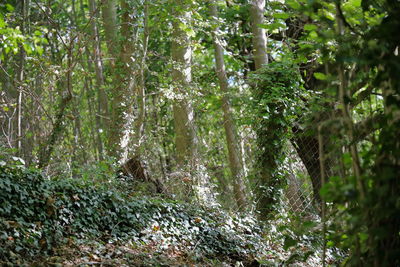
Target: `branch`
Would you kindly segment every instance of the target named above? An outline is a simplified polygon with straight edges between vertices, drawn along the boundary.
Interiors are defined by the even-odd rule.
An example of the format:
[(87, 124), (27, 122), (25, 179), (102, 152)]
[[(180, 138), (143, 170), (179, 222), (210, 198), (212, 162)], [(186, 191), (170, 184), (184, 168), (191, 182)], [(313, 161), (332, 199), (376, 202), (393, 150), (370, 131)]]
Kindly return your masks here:
[(356, 98), (352, 99), (351, 104), (350, 102), (351, 107), (354, 107), (361, 103), (364, 100), (374, 92), (372, 92), (374, 88), (375, 87), (369, 86), (367, 88), (359, 93)]
[(376, 114), (370, 117), (369, 117), (362, 121), (355, 124), (354, 127), (355, 133), (354, 138), (356, 142), (363, 140), (372, 133), (376, 131), (381, 129), (384, 122), (385, 122), (386, 116), (382, 113), (376, 113)]
[(361, 36), (363, 36), (362, 33), (361, 33), (348, 23), (348, 21), (347, 21), (341, 8), (341, 1), (339, 0), (336, 5), (338, 10), (338, 14), (343, 22), (343, 24), (347, 27), (352, 31), (358, 35)]

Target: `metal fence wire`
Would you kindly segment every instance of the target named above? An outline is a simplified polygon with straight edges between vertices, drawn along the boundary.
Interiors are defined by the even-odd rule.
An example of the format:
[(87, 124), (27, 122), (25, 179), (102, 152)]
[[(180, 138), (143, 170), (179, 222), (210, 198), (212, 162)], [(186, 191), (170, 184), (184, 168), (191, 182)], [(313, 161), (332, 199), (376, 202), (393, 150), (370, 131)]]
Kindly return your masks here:
[(282, 202), (285, 210), (297, 215), (308, 214), (319, 215), (321, 211), (321, 198), (319, 193), (322, 185), (320, 154), (320, 147), (318, 137), (318, 125), (325, 124), (325, 130), (321, 132), (323, 145), (327, 149), (323, 156), (325, 178), (333, 175), (337, 172), (336, 168), (339, 164), (335, 161), (341, 152), (341, 147), (332, 137), (332, 131), (328, 130), (331, 125), (327, 124), (334, 116), (333, 112), (321, 112), (312, 114), (306, 119), (301, 119), (296, 122), (292, 128), (293, 136), (286, 146), (285, 151), (286, 159), (284, 165), (287, 175), (287, 185), (284, 191)]

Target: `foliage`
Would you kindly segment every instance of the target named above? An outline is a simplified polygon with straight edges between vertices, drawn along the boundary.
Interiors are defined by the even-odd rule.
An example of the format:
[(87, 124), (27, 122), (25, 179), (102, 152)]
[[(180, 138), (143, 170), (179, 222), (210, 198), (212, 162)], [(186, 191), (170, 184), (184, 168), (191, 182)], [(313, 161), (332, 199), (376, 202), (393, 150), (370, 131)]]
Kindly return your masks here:
[(0, 4), (0, 60), (4, 60), (6, 55), (9, 53), (16, 54), (20, 51), (21, 46), (27, 55), (36, 55), (41, 56), (43, 53), (43, 45), (48, 44), (47, 39), (43, 37), (44, 33), (48, 32), (46, 28), (37, 27), (31, 34), (27, 34), (23, 32), (20, 27), (15, 25), (14, 22), (20, 18), (15, 17), (13, 13), (15, 9), (10, 3)]
[(120, 193), (109, 189), (109, 185), (105, 185), (64, 178), (54, 180), (44, 178), (38, 171), (14, 167), (2, 166), (0, 184), (0, 215), (1, 219), (0, 258), (3, 263), (10, 262), (18, 263), (25, 259), (32, 259), (40, 255), (53, 254), (59, 246), (66, 244), (75, 238), (83, 239), (88, 238), (97, 238), (105, 241), (110, 240), (118, 241), (127, 240), (137, 245), (153, 243), (161, 249), (166, 249), (172, 246), (191, 252), (199, 257), (217, 257), (240, 260), (251, 260), (262, 247), (261, 230), (253, 220), (247, 217), (233, 217), (220, 211), (205, 210), (200, 208), (155, 198), (131, 197), (126, 193)]
[[(342, 153), (336, 148), (327, 148), (331, 154), (335, 153), (342, 160), (344, 169), (341, 174), (332, 176), (322, 189), (321, 194), (328, 206), (326, 217), (327, 223), (327, 246), (340, 248), (350, 253), (342, 263), (353, 266), (369, 266), (373, 265), (392, 266), (399, 263), (399, 216), (398, 195), (399, 183), (398, 176), (399, 140), (398, 136), (399, 122), (397, 114), (400, 110), (398, 74), (400, 65), (398, 52), (399, 36), (393, 32), (399, 28), (400, 21), (397, 15), (400, 10), (400, 4), (395, 1), (315, 1), (305, 4), (290, 5), (301, 15), (307, 14), (309, 24), (304, 25), (305, 33), (299, 43), (299, 52), (306, 56), (311, 52), (306, 47), (316, 50), (317, 61), (325, 66), (324, 72), (314, 72), (314, 77), (320, 80), (319, 84), (323, 91), (339, 100), (337, 104), (345, 122), (339, 132), (325, 130), (324, 133), (340, 147), (348, 149), (348, 153)], [(356, 126), (355, 120), (365, 122), (380, 114), (382, 105), (385, 113), (382, 119), (369, 126), (366, 136), (354, 133)], [(345, 118), (346, 109), (350, 110), (350, 115)], [(326, 126), (337, 117), (324, 122)], [(291, 4), (296, 1), (286, 1)]]
[[(0, 254), (1, 264), (11, 262), (17, 265), (40, 255), (57, 255), (58, 249), (73, 243), (86, 247), (93, 243), (104, 253), (109, 245), (129, 241), (131, 250), (139, 251), (138, 261), (143, 259), (147, 265), (159, 264), (143, 256), (152, 245), (162, 252), (177, 246), (186, 258), (214, 257), (219, 254), (231, 259), (250, 260), (269, 243), (294, 256), (285, 263), (298, 260), (307, 262), (315, 255), (322, 256), (324, 250), (343, 264), (358, 266), (399, 265), (400, 245), (399, 171), (400, 145), (399, 21), (400, 7), (399, 0), (265, 0), (265, 25), (256, 25), (266, 30), (269, 63), (256, 72), (253, 54), (251, 15), (251, 0), (214, 1), (219, 10), (220, 18), (210, 18), (209, 1), (168, 0), (148, 1), (5, 0), (0, 2)], [(204, 160), (204, 167), (221, 193), (221, 204), (228, 209), (235, 207), (228, 161), (221, 98), (214, 66), (212, 31), (218, 35), (223, 49), (232, 113), (238, 125), (238, 144), (242, 155), (247, 197), (252, 197), (265, 214), (277, 216), (269, 224), (267, 242), (260, 236), (262, 232), (251, 215), (255, 202), (248, 206), (246, 216), (229, 214), (220, 210), (210, 210), (146, 195), (146, 183), (115, 180), (116, 157), (119, 152), (128, 158), (137, 153), (149, 165), (148, 172), (171, 188), (170, 193), (194, 203), (189, 175), (175, 175), (177, 169), (173, 102), (182, 97), (193, 107), (192, 117), (199, 147), (194, 161)], [(304, 214), (290, 214), (277, 204), (284, 198), (285, 184), (293, 161), (308, 169), (301, 171), (306, 177), (311, 164), (315, 175), (308, 177), (316, 201), (311, 218), (304, 218)], [(188, 93), (179, 95), (171, 71), (177, 63), (171, 60), (174, 22), (190, 37), (186, 59), (191, 58), (189, 85), (181, 90)], [(52, 177), (43, 176), (36, 170), (25, 169), (43, 164), (45, 168), (39, 171)], [(173, 265), (167, 259), (159, 258), (160, 264)], [(324, 212), (318, 213), (319, 204), (326, 204)], [(185, 13), (189, 17), (177, 17), (175, 13)], [(41, 150), (46, 158), (44, 164), (40, 158)], [(124, 255), (123, 245), (115, 249)], [(321, 200), (318, 193), (322, 182)], [(301, 151), (298, 144), (305, 141)], [(140, 113), (145, 115), (140, 124)]]
[(261, 192), (258, 195), (263, 195), (270, 199), (269, 207), (263, 207), (269, 210), (273, 210), (273, 206), (280, 197), (280, 192), (285, 182), (285, 174), (282, 167), (285, 158), (284, 149), (291, 135), (291, 126), (302, 110), (302, 101), (305, 97), (306, 93), (303, 88), (297, 66), (289, 58), (285, 58), (281, 61), (275, 61), (266, 65), (252, 75), (250, 81), (254, 87), (254, 99), (249, 108), (252, 112), (251, 117), (251, 124), (256, 125), (255, 130), (257, 134), (258, 158), (258, 169), (260, 170), (259, 179), (266, 179), (266, 182), (261, 185), (268, 188), (260, 188)]

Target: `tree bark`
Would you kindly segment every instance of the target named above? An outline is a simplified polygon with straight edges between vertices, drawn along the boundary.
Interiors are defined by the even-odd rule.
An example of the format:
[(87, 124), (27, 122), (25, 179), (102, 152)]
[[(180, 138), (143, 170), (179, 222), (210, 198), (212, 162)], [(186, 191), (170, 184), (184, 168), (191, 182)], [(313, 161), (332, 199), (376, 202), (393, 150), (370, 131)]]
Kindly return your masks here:
[[(272, 209), (272, 205), (274, 202), (273, 190), (269, 189), (276, 186), (274, 180), (273, 173), (277, 166), (276, 165), (273, 154), (276, 151), (263, 151), (258, 160), (260, 165), (261, 170), (259, 175), (258, 182), (255, 191), (255, 195), (257, 198), (257, 209), (259, 213), (259, 217), (264, 220), (267, 218)], [(256, 70), (260, 69), (264, 64), (268, 64), (268, 55), (266, 51), (267, 38), (264, 29), (260, 28), (259, 25), (264, 23), (264, 16), (265, 0), (252, 0), (250, 14), (252, 31), (253, 33), (253, 54)], [(270, 139), (274, 138), (274, 132), (266, 133), (270, 135)], [(259, 88), (258, 90), (263, 90), (263, 88)], [(258, 138), (261, 138), (258, 132)], [(261, 146), (260, 150), (263, 150)]]
[[(238, 146), (237, 133), (234, 121), (229, 98), (228, 96), (229, 92), (227, 75), (225, 69), (225, 64), (223, 56), (224, 50), (221, 44), (221, 40), (218, 35), (218, 27), (216, 27), (213, 32), (214, 51), (216, 64), (216, 72), (218, 77), (221, 93), (222, 91), (222, 104), (225, 132), (228, 151), (229, 164), (233, 179), (233, 186), (235, 199), (240, 210), (243, 210), (246, 206), (246, 198), (244, 190), (243, 177), (243, 163), (241, 160), (240, 150)], [(211, 2), (210, 11), (213, 18), (213, 21), (216, 25), (218, 22), (217, 17), (218, 19), (217, 1), (213, 0)]]
[[(113, 83), (111, 106), (111, 110), (109, 127), (110, 131), (108, 137), (108, 154), (121, 162), (121, 163), (127, 160), (127, 155), (130, 136), (131, 126), (133, 119), (133, 90), (136, 85), (136, 78), (133, 72), (133, 63), (132, 59), (136, 41), (135, 38), (135, 33), (131, 27), (134, 23), (129, 5), (127, 1), (123, 0), (120, 2), (122, 11), (121, 20), (121, 27), (120, 32), (121, 40), (117, 46), (119, 50), (117, 55), (114, 49), (114, 57), (118, 57), (115, 70), (113, 73), (114, 78)], [(114, 29), (109, 24), (109, 30)], [(110, 32), (108, 36), (113, 36)]]
[(104, 0), (102, 7), (102, 14), (103, 24), (108, 52), (111, 57), (111, 67), (114, 68), (116, 60), (118, 56), (118, 36), (117, 19), (117, 15), (116, 11), (117, 9), (117, 5), (116, 0)]
[[(21, 43), (19, 50), (19, 62), (17, 76), (18, 89), (17, 110), (17, 127), (16, 146), (18, 150), (18, 154), (21, 156), (23, 155), (22, 138), (23, 140), (22, 131), (22, 124), (23, 112), (22, 108), (23, 102), (23, 86), (25, 70), (26, 53)], [(21, 12), (22, 16), (21, 29), (22, 34), (26, 34), (29, 23), (29, 0), (22, 0)]]
[(183, 4), (181, 0), (176, 0), (176, 5), (179, 6), (179, 10), (175, 10), (175, 20), (173, 23), (173, 27), (171, 51), (173, 63), (172, 76), (175, 88), (176, 98), (173, 104), (173, 112), (175, 131), (175, 139), (177, 163), (179, 167), (183, 167), (187, 161), (193, 161), (197, 153), (197, 138), (194, 127), (194, 112), (191, 104), (188, 100), (187, 91), (192, 80), (191, 71), (191, 59), (192, 55), (191, 40), (187, 33), (182, 27), (181, 23), (190, 23), (190, 12), (186, 11), (187, 7), (181, 5)]
[(98, 95), (97, 103), (97, 107), (96, 122), (97, 130), (96, 132), (98, 141), (98, 147), (100, 160), (104, 159), (103, 158), (104, 150), (103, 138), (101, 133), (106, 130), (106, 124), (105, 122), (108, 117), (108, 103), (107, 96), (104, 90), (104, 84), (103, 65), (101, 55), (101, 47), (98, 28), (97, 25), (97, 20), (98, 12), (95, 0), (89, 0), (90, 21), (93, 52), (92, 56), (94, 64), (96, 79), (97, 97)]
[(188, 31), (191, 21), (190, 2), (183, 0), (175, 0), (174, 3), (177, 8), (173, 11), (174, 15), (172, 38), (171, 52), (173, 63), (172, 76), (175, 95), (175, 99), (173, 105), (173, 112), (175, 131), (175, 140), (177, 167), (182, 171), (188, 171), (191, 175), (191, 183), (194, 195), (201, 204), (209, 206), (215, 204), (215, 196), (212, 192), (210, 178), (206, 170), (201, 157), (198, 152), (198, 138), (196, 132), (194, 120), (194, 111), (191, 103), (188, 98), (190, 86), (192, 81), (191, 68), (192, 50), (190, 37)]
[[(347, 126), (346, 129), (347, 134), (352, 142), (349, 146), (350, 151), (352, 158), (352, 167), (354, 174), (356, 178), (358, 188), (362, 199), (366, 198), (365, 197), (366, 191), (364, 183), (361, 179), (362, 172), (361, 165), (357, 148), (354, 137), (354, 124), (347, 99), (351, 99), (348, 88), (343, 65), (340, 62), (337, 69), (339, 80), (339, 86), (338, 90), (339, 96), (339, 100), (341, 104), (342, 109), (343, 117)], [(337, 33), (339, 36), (344, 34), (343, 21), (340, 14), (340, 4), (336, 2), (336, 11)]]
[(145, 117), (146, 109), (145, 93), (146, 89), (145, 80), (145, 72), (148, 44), (149, 37), (148, 16), (148, 4), (145, 0), (144, 7), (144, 17), (143, 26), (144, 30), (143, 35), (143, 40), (141, 57), (139, 69), (139, 75), (137, 88), (136, 92), (137, 96), (137, 100), (138, 112), (136, 120), (135, 129), (135, 135), (134, 146), (135, 154), (141, 154), (141, 147), (144, 128)]
[(268, 55), (266, 51), (267, 43), (267, 39), (265, 29), (259, 27), (260, 24), (264, 24), (264, 16), (265, 0), (252, 0), (250, 14), (252, 24), (253, 42), (253, 52), (256, 69), (261, 68), (263, 64), (268, 64)]
[(48, 164), (51, 158), (52, 153), (61, 134), (64, 127), (64, 122), (65, 114), (67, 107), (69, 103), (73, 97), (72, 92), (72, 74), (74, 67), (72, 60), (72, 49), (73, 41), (72, 39), (68, 49), (67, 67), (68, 69), (66, 79), (66, 84), (67, 92), (66, 96), (63, 96), (61, 100), (59, 105), (55, 123), (51, 133), (47, 140), (42, 146), (40, 150), (38, 167), (41, 168), (47, 167)]

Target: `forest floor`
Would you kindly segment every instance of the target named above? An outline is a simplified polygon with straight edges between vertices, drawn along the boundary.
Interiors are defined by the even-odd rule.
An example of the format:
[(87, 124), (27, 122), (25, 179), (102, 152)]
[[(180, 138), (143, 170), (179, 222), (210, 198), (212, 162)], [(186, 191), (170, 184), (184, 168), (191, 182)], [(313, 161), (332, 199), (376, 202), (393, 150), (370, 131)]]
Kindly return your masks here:
[(247, 214), (230, 213), (222, 209), (202, 207), (156, 196), (145, 196), (134, 191), (126, 184), (116, 181), (111, 184), (75, 179), (57, 178), (51, 179), (43, 177), (37, 170), (30, 170), (0, 166), (0, 266), (176, 266), (319, 266), (321, 253), (318, 236), (312, 233), (313, 224), (304, 224), (310, 227), (298, 233), (293, 232), (285, 221), (270, 222), (263, 226), (254, 217)]
[[(198, 255), (192, 250), (183, 249), (178, 247), (170, 246), (166, 249), (161, 249), (156, 244), (152, 243), (139, 245), (128, 242), (105, 243), (101, 241), (89, 240), (81, 241), (58, 248), (55, 255), (37, 259), (40, 261), (33, 261), (31, 265), (68, 266), (202, 266), (206, 267), (243, 266), (311, 266), (320, 266), (320, 259), (317, 257), (310, 257), (304, 262), (293, 260), (289, 260), (294, 251), (286, 251), (281, 247), (274, 247), (262, 258), (257, 259), (253, 258), (244, 259), (230, 258), (225, 255), (221, 255), (210, 258)], [(302, 248), (306, 250), (309, 248)]]

